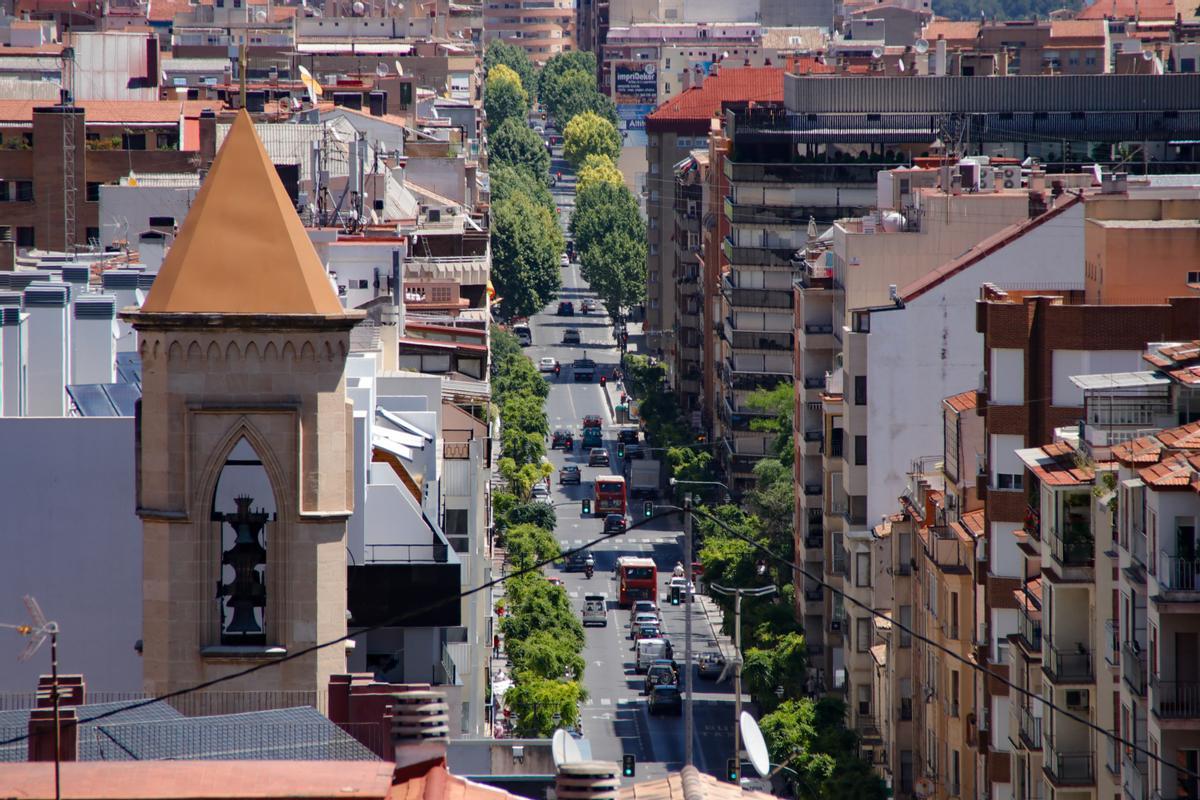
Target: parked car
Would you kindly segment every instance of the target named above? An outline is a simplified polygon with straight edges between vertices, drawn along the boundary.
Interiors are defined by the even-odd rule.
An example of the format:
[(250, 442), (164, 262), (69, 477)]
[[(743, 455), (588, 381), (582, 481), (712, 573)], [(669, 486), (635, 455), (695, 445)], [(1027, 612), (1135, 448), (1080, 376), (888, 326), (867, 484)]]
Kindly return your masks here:
[(592, 558), (589, 553), (583, 552), (574, 552), (565, 557), (564, 570), (568, 572), (583, 572), (587, 564)]
[(560, 266), (565, 268), (570, 266), (570, 258), (566, 253), (562, 253), (560, 257)]
[(604, 448), (592, 448), (589, 453), (588, 462), (588, 466), (602, 466), (606, 467), (610, 465), (608, 450)]
[(576, 465), (566, 465), (559, 470), (559, 481), (560, 485), (573, 484), (577, 485), (581, 484), (581, 473), (580, 468)]
[(698, 658), (698, 677), (715, 679), (719, 677), (724, 669), (725, 665), (724, 657), (720, 653), (714, 652), (706, 652), (700, 654)]
[(573, 433), (565, 429), (560, 429), (553, 432), (551, 445), (552, 449), (562, 448), (569, 449), (573, 448)]
[(558, 316), (574, 316), (574, 304), (570, 301), (563, 301), (558, 303), (557, 312), (556, 312)]
[(682, 698), (677, 685), (656, 685), (650, 692), (648, 700), (648, 711), (650, 715), (665, 714), (678, 715), (682, 713)]
[(623, 514), (612, 513), (605, 516), (603, 531), (604, 534), (615, 533), (623, 533), (626, 529), (626, 518)]
[(562, 344), (573, 344), (577, 345), (581, 343), (581, 335), (579, 329), (569, 328), (564, 330), (562, 340)]
[(544, 357), (539, 359), (538, 366), (539, 372), (546, 373), (553, 372), (560, 367), (559, 362), (555, 359), (551, 357)]
[(643, 693), (650, 694), (655, 686), (662, 685), (678, 685), (678, 677), (675, 662), (663, 659), (655, 661), (648, 669), (644, 680)]
[(532, 487), (532, 500), (548, 500), (550, 496), (550, 491), (549, 486), (545, 483), (540, 481)]

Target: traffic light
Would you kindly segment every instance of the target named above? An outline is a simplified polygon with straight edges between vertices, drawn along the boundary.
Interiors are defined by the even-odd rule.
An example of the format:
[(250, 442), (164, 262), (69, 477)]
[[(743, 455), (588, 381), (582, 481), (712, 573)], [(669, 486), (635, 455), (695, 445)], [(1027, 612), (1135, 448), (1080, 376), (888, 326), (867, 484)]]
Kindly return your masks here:
[(680, 587), (672, 585), (670, 593), (670, 604), (674, 606), (679, 605), (681, 601), (680, 592)]
[(624, 443), (618, 443), (617, 454), (619, 459), (625, 459), (625, 447)]
[(592, 514), (592, 503), (591, 499), (582, 499), (582, 513), (584, 516), (588, 516)]
[(739, 779), (737, 759), (733, 758), (729, 758), (727, 761), (727, 780), (732, 783), (737, 783)]
[(654, 503), (651, 501), (645, 501), (643, 505), (643, 516), (646, 518), (651, 518), (653, 515), (654, 507)]
[(634, 777), (636, 769), (636, 759), (634, 755), (630, 754), (623, 755), (622, 764), (622, 773), (623, 777)]

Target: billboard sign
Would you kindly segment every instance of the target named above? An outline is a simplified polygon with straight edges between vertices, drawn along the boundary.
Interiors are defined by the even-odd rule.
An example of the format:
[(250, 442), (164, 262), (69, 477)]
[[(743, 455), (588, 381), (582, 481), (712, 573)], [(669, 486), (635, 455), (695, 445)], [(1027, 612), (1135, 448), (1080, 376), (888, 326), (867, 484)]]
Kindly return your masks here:
[(646, 126), (646, 117), (654, 110), (655, 106), (650, 104), (620, 104), (616, 106), (618, 121), (618, 129), (621, 133), (624, 146), (646, 146), (647, 142), (645, 130)]
[(618, 105), (657, 105), (658, 80), (656, 64), (644, 62), (619, 62), (614, 65), (613, 84), (613, 100)]

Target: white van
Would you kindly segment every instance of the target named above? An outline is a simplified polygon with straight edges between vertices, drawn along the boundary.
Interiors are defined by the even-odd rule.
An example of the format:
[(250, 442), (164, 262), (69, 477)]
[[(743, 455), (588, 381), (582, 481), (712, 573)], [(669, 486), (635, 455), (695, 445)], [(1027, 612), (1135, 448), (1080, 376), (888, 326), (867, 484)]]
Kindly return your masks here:
[(659, 638), (641, 639), (637, 641), (635, 650), (636, 654), (635, 668), (638, 673), (644, 673), (655, 660), (670, 659), (667, 640)]
[(513, 327), (513, 332), (521, 346), (532, 346), (532, 341), (531, 330), (529, 326), (525, 324), (518, 324)]
[(582, 613), (582, 623), (585, 628), (590, 625), (607, 626), (607, 599), (605, 594), (586, 594), (584, 600), (584, 605)]

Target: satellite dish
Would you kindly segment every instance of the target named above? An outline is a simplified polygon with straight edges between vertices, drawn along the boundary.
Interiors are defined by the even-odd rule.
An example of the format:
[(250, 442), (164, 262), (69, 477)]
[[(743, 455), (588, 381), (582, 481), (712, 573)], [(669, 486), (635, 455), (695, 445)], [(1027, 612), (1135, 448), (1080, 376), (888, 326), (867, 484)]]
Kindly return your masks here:
[(259, 9), (255, 14), (255, 18), (257, 22), (262, 23), (267, 20), (267, 14), (265, 10)]
[(357, 16), (362, 16), (365, 12), (365, 4), (360, 0), (355, 0), (352, 6), (353, 13)]
[(929, 778), (923, 777), (918, 779), (914, 786), (914, 794), (919, 798), (926, 798), (932, 795), (934, 791), (934, 784)]
[(378, 62), (376, 69), (376, 74), (380, 77), (385, 77), (389, 74), (389, 70), (387, 64), (382, 62)]
[(924, 54), (928, 52), (929, 48), (929, 42), (924, 39), (919, 39), (915, 42), (914, 49), (917, 54)]
[(769, 775), (770, 767), (767, 747), (759, 726), (752, 716), (747, 712), (743, 711), (739, 719), (739, 726), (744, 746), (753, 767), (760, 777), (765, 777)]
[(882, 58), (884, 54), (884, 49), (878, 46), (872, 49), (871, 56), (874, 60), (878, 60)]
[(569, 763), (577, 763), (584, 760), (583, 756), (578, 744), (567, 730), (560, 728), (552, 735), (552, 753), (556, 767)]
[(1142, 59), (1146, 61), (1151, 61), (1154, 57), (1153, 53), (1147, 49), (1142, 52)]

